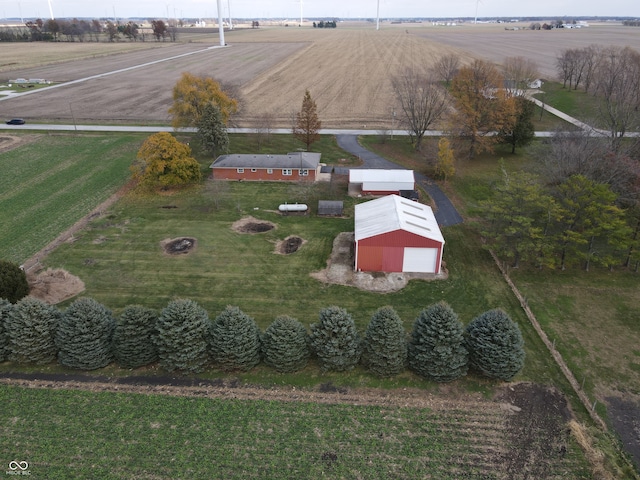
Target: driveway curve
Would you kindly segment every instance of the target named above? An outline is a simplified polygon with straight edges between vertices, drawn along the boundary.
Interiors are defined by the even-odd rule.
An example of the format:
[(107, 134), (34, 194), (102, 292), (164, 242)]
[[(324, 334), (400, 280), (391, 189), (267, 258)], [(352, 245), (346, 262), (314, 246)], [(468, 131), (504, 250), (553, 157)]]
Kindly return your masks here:
[[(427, 177), (420, 173), (414, 172), (416, 181), (428, 194), (434, 203), (434, 213), (437, 221), (440, 226), (449, 226), (458, 224), (463, 222), (463, 219), (449, 199), (440, 188)], [(359, 157), (363, 161), (363, 165), (355, 168), (380, 169), (403, 169), (406, 168), (390, 161), (362, 147), (359, 143), (356, 135), (342, 134), (338, 134), (336, 137), (339, 147), (348, 152)]]

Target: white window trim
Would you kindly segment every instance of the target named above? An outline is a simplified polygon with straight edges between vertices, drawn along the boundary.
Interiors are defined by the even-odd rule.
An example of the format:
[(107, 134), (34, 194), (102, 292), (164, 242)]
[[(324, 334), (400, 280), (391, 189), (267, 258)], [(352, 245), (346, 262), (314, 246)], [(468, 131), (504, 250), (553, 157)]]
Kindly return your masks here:
[(287, 168), (283, 168), (282, 171), (282, 175), (285, 176), (291, 176), (292, 174), (292, 169)]
[(273, 174), (273, 170), (272, 168), (268, 168), (267, 170), (267, 174)]
[(299, 169), (299, 176), (308, 176), (309, 174), (309, 170), (307, 169)]
[(237, 168), (237, 173), (241, 174), (244, 173), (244, 168)]

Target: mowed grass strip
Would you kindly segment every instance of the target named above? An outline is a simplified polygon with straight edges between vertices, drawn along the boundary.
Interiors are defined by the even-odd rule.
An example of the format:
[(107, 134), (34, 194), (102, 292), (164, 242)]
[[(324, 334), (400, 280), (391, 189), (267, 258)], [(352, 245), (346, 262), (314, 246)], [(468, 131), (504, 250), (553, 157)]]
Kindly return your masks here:
[[(474, 404), (475, 408), (463, 409), (445, 404), (436, 409), (253, 400), (243, 400), (61, 390), (45, 390), (0, 386), (0, 401), (3, 407), (0, 419), (0, 461), (28, 461), (30, 473), (38, 478), (227, 478), (231, 479), (312, 478), (427, 478), (452, 479), (473, 476), (477, 478), (505, 478), (504, 454), (510, 449), (505, 430), (506, 413), (496, 404)], [(568, 471), (574, 479), (588, 478), (579, 448), (569, 440), (567, 455), (547, 460), (553, 464), (552, 472), (562, 472), (547, 478), (561, 478)]]
[(3, 174), (0, 184), (0, 258), (21, 263), (39, 250), (119, 189), (130, 175), (129, 168), (144, 137), (137, 135), (105, 135), (89, 136), (56, 135), (43, 137), (39, 140), (9, 151), (0, 156), (0, 164)]

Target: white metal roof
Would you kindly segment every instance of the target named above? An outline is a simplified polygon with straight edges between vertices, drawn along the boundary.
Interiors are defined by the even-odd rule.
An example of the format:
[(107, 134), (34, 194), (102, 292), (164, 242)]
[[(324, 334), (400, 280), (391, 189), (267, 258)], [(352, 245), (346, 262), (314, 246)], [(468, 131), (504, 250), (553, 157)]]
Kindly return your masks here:
[(387, 183), (392, 182), (410, 182), (411, 184), (415, 183), (413, 170), (396, 169), (349, 169), (349, 182), (352, 183), (377, 182), (383, 182)]
[(423, 237), (445, 243), (431, 207), (396, 195), (390, 195), (355, 205), (355, 241), (401, 229)]

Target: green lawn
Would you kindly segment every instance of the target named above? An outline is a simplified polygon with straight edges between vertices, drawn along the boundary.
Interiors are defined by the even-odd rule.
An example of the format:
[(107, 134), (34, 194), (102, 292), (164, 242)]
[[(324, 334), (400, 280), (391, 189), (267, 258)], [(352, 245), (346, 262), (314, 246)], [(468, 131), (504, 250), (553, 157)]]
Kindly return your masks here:
[(46, 135), (38, 140), (0, 155), (0, 236), (0, 258), (21, 263), (39, 250), (123, 186), (130, 174), (128, 168), (144, 137), (139, 135)]

